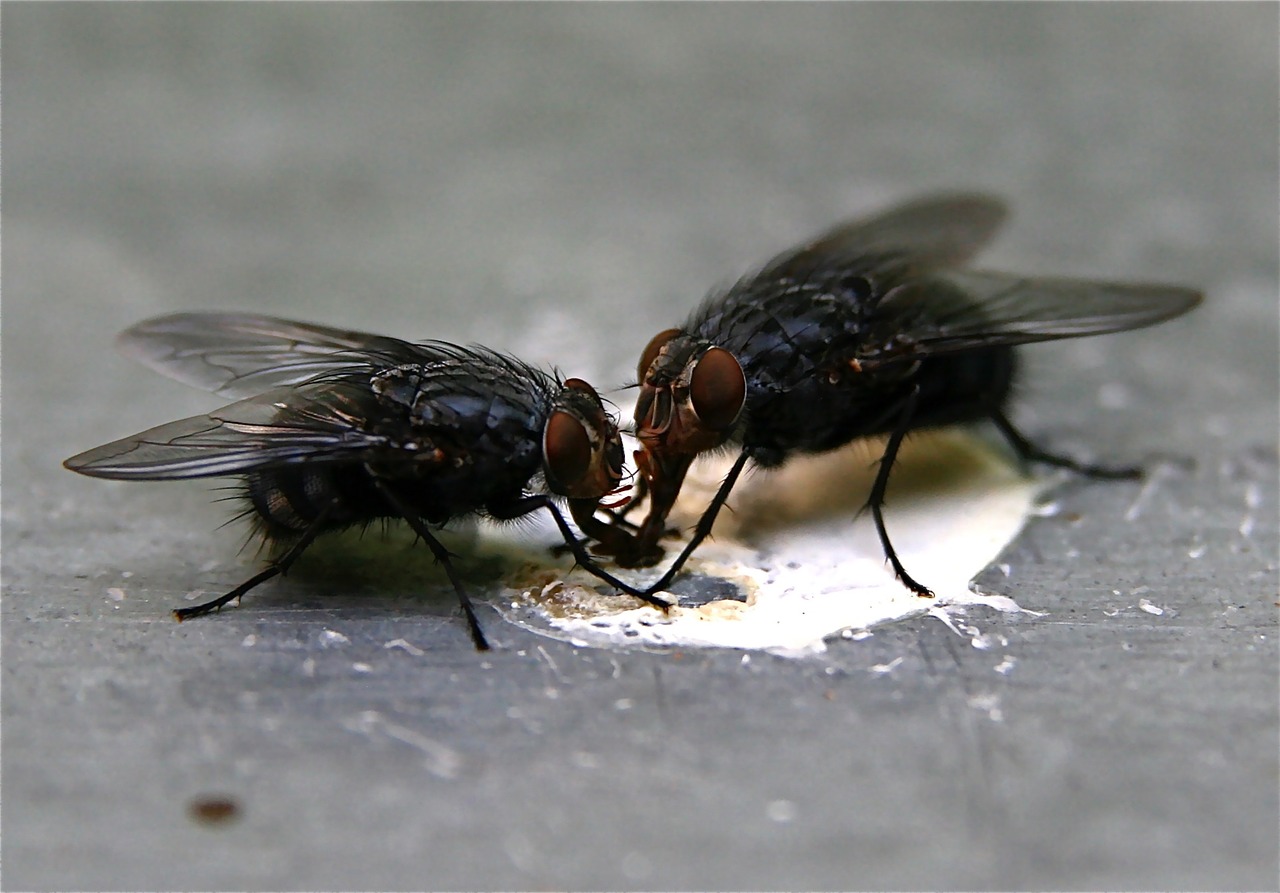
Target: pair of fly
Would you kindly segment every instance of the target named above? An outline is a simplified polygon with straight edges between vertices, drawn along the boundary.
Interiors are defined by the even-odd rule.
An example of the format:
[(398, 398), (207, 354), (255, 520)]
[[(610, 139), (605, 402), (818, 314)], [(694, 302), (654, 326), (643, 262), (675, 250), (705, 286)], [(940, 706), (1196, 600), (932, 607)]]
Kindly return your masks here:
[[(214, 611), (288, 568), (319, 534), (384, 518), (403, 518), (432, 551), (453, 584), (478, 649), (488, 646), (465, 588), (432, 528), (470, 514), (508, 521), (542, 509), (550, 515), (579, 565), (618, 590), (666, 610), (662, 593), (705, 537), (746, 464), (775, 468), (797, 454), (826, 452), (862, 437), (887, 437), (868, 503), (886, 558), (900, 582), (921, 596), (932, 594), (903, 567), (888, 536), (883, 510), (890, 473), (905, 435), (918, 429), (989, 419), (1021, 458), (1101, 477), (1134, 477), (1139, 471), (1086, 465), (1039, 449), (1006, 416), (1018, 344), (1132, 330), (1178, 316), (1200, 303), (1198, 291), (1174, 286), (1021, 276), (970, 270), (964, 265), (992, 236), (1007, 212), (999, 200), (975, 194), (929, 196), (834, 228), (708, 297), (683, 325), (658, 334), (640, 355), (635, 416), (637, 492), (628, 509), (648, 503), (637, 523), (606, 508), (623, 481), (623, 451), (617, 425), (594, 388), (578, 378), (564, 380), (495, 350), (430, 341), (422, 343), (247, 314), (181, 314), (144, 321), (119, 336), (123, 351), (165, 375), (236, 401), (216, 411), (154, 428), (74, 456), (65, 466), (84, 475), (127, 480), (163, 480), (223, 476), (240, 477), (249, 517), (279, 552), (263, 571), (214, 601), (176, 611), (178, 620)], [(662, 560), (668, 518), (692, 461), (704, 452), (732, 447), (738, 456), (680, 554), (656, 582), (642, 590), (616, 579), (594, 557), (608, 554), (620, 567), (650, 566)]]

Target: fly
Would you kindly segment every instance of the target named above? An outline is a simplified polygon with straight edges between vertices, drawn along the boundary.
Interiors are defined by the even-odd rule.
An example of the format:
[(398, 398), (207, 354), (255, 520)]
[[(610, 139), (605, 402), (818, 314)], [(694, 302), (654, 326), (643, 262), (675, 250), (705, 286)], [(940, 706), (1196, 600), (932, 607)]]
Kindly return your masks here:
[(276, 554), (266, 568), (236, 588), (207, 603), (173, 611), (178, 620), (210, 613), (288, 569), (320, 534), (387, 518), (404, 520), (427, 545), (453, 585), (477, 650), (489, 647), (451, 557), (430, 529), (471, 514), (509, 521), (543, 508), (550, 514), (580, 566), (611, 585), (665, 610), (667, 602), (621, 583), (596, 565), (556, 504), (562, 497), (582, 533), (608, 544), (619, 534), (593, 516), (602, 499), (621, 489), (623, 450), (617, 427), (595, 390), (581, 379), (562, 379), (488, 348), (429, 341), (421, 343), (250, 314), (182, 313), (141, 322), (119, 335), (120, 350), (162, 374), (236, 401), (210, 413), (162, 425), (74, 456), (64, 463), (68, 469), (94, 477), (124, 480), (171, 480), (226, 476), (240, 477), (246, 512)]
[(648, 593), (664, 590), (708, 533), (746, 463), (777, 468), (794, 455), (832, 450), (860, 437), (888, 435), (867, 502), (885, 555), (897, 578), (919, 596), (933, 595), (903, 567), (890, 541), (883, 514), (887, 484), (903, 438), (913, 430), (989, 419), (1023, 461), (1041, 462), (1100, 478), (1137, 478), (1139, 469), (1091, 466), (1039, 449), (1015, 428), (1005, 411), (1016, 370), (1014, 345), (1125, 331), (1171, 319), (1193, 309), (1203, 298), (1197, 290), (1162, 284), (1131, 284), (1068, 278), (1039, 278), (964, 269), (963, 265), (987, 243), (1007, 215), (1003, 202), (983, 195), (952, 194), (924, 198), (864, 219), (840, 224), (815, 240), (778, 256), (728, 288), (711, 294), (682, 326), (661, 332), (646, 346), (638, 366), (640, 392), (634, 416), (641, 449), (635, 455), (649, 501), (647, 516), (615, 556), (623, 566), (645, 566), (660, 560), (666, 520), (693, 459), (705, 451), (734, 447), (738, 457), (696, 526), (689, 543)]

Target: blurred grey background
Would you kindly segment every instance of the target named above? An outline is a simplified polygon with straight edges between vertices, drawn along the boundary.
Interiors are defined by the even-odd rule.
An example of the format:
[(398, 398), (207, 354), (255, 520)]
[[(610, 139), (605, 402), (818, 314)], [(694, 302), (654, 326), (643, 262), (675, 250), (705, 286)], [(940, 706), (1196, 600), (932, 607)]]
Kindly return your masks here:
[[(1277, 56), (1275, 4), (369, 5), (6, 4), (3, 11), (3, 544), (3, 880), (8, 889), (855, 888), (1274, 888), (1277, 876)], [(681, 319), (707, 289), (841, 218), (940, 187), (990, 190), (1011, 200), (1016, 217), (983, 264), (1020, 270), (1195, 283), (1209, 296), (1196, 314), (1151, 331), (1032, 349), (1017, 415), (1030, 434), (1062, 451), (1152, 464), (1147, 484), (1064, 483), (1056, 516), (1036, 519), (981, 584), (1043, 614), (973, 618), (992, 637), (985, 651), (931, 618), (897, 625), (803, 663), (736, 653), (606, 653), (540, 639), (482, 612), (496, 652), (473, 653), (442, 575), (404, 538), (336, 541), (219, 618), (177, 625), (166, 613), (192, 591), (223, 592), (251, 574), (255, 556), (202, 485), (116, 485), (79, 478), (58, 467), (73, 452), (216, 404), (115, 355), (112, 334), (145, 316), (185, 309), (247, 309), (400, 335), (485, 342), (610, 387), (627, 381), (646, 339)], [(503, 569), (465, 561), (466, 533), (453, 542), (479, 595)], [(235, 816), (201, 821), (198, 802), (230, 797)]]

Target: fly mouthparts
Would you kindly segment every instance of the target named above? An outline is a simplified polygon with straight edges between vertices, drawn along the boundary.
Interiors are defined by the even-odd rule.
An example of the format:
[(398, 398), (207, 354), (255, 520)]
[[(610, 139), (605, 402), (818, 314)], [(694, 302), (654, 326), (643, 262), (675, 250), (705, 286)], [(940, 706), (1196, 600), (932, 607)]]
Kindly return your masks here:
[(631, 490), (633, 485), (630, 480), (627, 480), (622, 482), (614, 488), (605, 492), (602, 497), (602, 498), (616, 495)]

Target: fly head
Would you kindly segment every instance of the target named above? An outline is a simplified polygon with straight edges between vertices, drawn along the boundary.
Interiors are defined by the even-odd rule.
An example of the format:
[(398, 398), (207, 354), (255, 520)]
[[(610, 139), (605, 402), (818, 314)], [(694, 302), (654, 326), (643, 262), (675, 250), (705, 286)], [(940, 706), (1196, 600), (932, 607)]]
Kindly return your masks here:
[(598, 500), (617, 491), (623, 476), (623, 450), (616, 423), (608, 413), (594, 388), (581, 379), (568, 379), (554, 403), (543, 433), (544, 468), (549, 488), (555, 493), (575, 499)]
[(729, 351), (674, 328), (656, 335), (643, 352), (639, 367), (640, 393), (635, 413), (636, 433), (642, 447), (634, 457), (649, 489), (650, 511), (639, 535), (643, 551), (653, 553), (665, 527), (665, 519), (679, 492), (690, 463), (699, 454), (728, 442), (742, 413), (746, 397), (746, 380), (738, 359)]
[(544, 469), (549, 489), (554, 493), (567, 497), (571, 514), (580, 531), (599, 543), (595, 550), (603, 554), (628, 554), (634, 551), (632, 539), (626, 532), (603, 522), (594, 516), (603, 498), (620, 492), (623, 475), (623, 449), (616, 423), (608, 413), (594, 388), (581, 379), (568, 379), (554, 402), (543, 436)]

